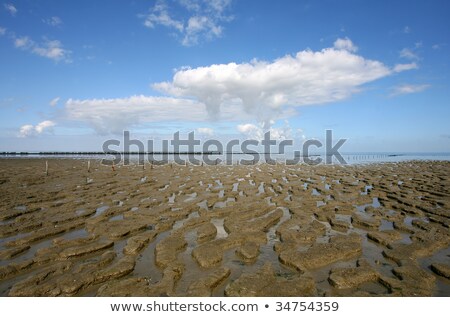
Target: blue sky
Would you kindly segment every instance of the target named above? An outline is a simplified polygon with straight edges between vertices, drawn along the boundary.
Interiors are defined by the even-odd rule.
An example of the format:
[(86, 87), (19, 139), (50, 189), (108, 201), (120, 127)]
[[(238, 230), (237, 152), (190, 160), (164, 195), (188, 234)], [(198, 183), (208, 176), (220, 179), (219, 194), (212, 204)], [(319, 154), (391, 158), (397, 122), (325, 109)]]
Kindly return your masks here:
[(449, 72), (450, 42), (449, 1), (258, 1), (244, 0), (86, 1), (11, 0), (0, 3), (0, 151), (44, 151), (101, 150), (103, 140), (120, 137), (121, 130), (129, 130), (137, 139), (164, 138), (177, 131), (195, 131), (203, 138), (257, 138), (269, 129), (277, 139), (292, 138), (299, 141), (311, 138), (323, 139), (326, 129), (332, 129), (335, 138), (348, 138), (343, 151), (381, 151), (450, 152), (450, 102)]

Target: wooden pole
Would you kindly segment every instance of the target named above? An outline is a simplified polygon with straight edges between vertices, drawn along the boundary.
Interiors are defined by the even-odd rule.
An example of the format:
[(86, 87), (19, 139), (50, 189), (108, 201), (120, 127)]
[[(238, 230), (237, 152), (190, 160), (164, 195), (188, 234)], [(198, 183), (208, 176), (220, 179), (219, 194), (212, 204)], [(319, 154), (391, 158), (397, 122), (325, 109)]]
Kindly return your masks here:
[(45, 170), (46, 176), (50, 175), (48, 173), (48, 161), (46, 161), (45, 164), (46, 168), (45, 166)]
[(88, 169), (88, 173), (90, 173), (90, 160), (88, 160), (87, 169)]

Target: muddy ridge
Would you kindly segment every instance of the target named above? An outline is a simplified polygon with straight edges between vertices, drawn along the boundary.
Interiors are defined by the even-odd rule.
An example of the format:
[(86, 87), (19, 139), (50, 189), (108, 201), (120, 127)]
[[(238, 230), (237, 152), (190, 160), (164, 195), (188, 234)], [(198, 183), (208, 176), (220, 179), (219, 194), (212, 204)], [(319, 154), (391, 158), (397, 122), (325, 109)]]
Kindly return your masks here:
[(450, 162), (426, 161), (344, 166), (273, 165), (221, 166), (136, 165), (109, 167), (91, 159), (88, 172), (88, 160), (50, 159), (46, 176), (44, 159), (1, 159), (0, 164), (0, 295), (5, 296), (450, 296)]

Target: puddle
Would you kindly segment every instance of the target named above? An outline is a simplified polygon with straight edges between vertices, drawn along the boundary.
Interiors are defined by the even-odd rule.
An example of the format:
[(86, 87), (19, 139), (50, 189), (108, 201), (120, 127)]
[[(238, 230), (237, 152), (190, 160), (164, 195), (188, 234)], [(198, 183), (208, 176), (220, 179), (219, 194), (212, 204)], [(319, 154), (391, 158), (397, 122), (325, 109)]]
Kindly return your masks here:
[(85, 238), (89, 236), (89, 234), (83, 227), (82, 229), (71, 231), (64, 234), (60, 237), (66, 240), (71, 240), (81, 238)]
[(79, 216), (83, 215), (86, 211), (86, 209), (79, 209), (75, 211), (75, 213), (78, 217)]
[(207, 200), (204, 200), (202, 201), (196, 205), (203, 209), (208, 210), (209, 210)]
[(222, 218), (213, 218), (212, 217), (211, 222), (216, 228), (217, 232), (216, 239), (222, 239), (228, 237), (228, 234), (224, 228), (223, 223), (224, 223), (224, 219)]
[(257, 195), (259, 195), (264, 194), (265, 190), (264, 187), (264, 182), (261, 182), (258, 188), (258, 192)]
[(104, 213), (108, 208), (109, 210), (109, 206), (105, 206), (107, 205), (103, 206), (97, 208), (95, 213), (94, 216), (95, 217), (99, 216)]
[(158, 189), (160, 191), (165, 191), (169, 186), (169, 184), (167, 184), (163, 187)]
[(198, 196), (197, 193), (193, 193), (191, 194), (187, 194), (186, 196), (187, 198), (183, 201), (185, 202), (189, 202), (195, 200), (196, 197)]
[(109, 219), (109, 221), (119, 221), (124, 219), (124, 215), (123, 214), (119, 214), (119, 215), (114, 216)]
[(278, 254), (274, 250), (274, 244), (280, 241), (276, 231), (280, 225), (291, 218), (291, 215), (288, 208), (284, 207), (279, 207), (276, 209), (280, 209), (284, 212), (278, 223), (271, 227), (270, 228), (267, 233), (267, 244), (260, 246), (260, 254), (257, 260), (256, 264), (261, 266), (270, 261), (275, 271), (281, 271), (285, 269), (282, 265), (278, 260)]
[(176, 230), (179, 229), (184, 226), (185, 222), (189, 220), (194, 218), (198, 218), (199, 216), (198, 212), (196, 211), (197, 212), (193, 212), (186, 217), (186, 218), (179, 220), (175, 222), (172, 228), (172, 230)]
[(373, 188), (374, 187), (370, 185), (366, 185), (364, 188), (364, 191), (360, 193), (362, 194), (360, 195), (368, 195), (369, 193)]
[(440, 250), (429, 257), (418, 260), (419, 264), (423, 269), (432, 274), (436, 277), (436, 286), (434, 296), (448, 296), (450, 293), (450, 284), (449, 280), (436, 274), (432, 271), (430, 267), (432, 263), (444, 263), (448, 264), (450, 257), (450, 247)]
[(175, 200), (176, 196), (174, 192), (168, 199), (168, 203), (170, 204), (174, 204), (175, 202)]
[(393, 222), (385, 220), (386, 219), (381, 219), (381, 224), (379, 228), (379, 231), (394, 230), (393, 223)]
[(6, 249), (5, 244), (11, 241), (17, 240), (30, 235), (31, 233), (32, 232), (28, 232), (24, 233), (20, 233), (16, 235), (11, 236), (2, 238), (0, 240), (1, 244), (0, 245), (0, 251)]
[(366, 214), (365, 208), (370, 206), (374, 208), (380, 208), (381, 206), (380, 202), (379, 202), (378, 198), (374, 197), (376, 198), (372, 198), (372, 203), (361, 205), (357, 205), (355, 206), (358, 212), (362, 214)]
[(185, 265), (185, 269), (181, 278), (177, 283), (176, 288), (177, 293), (185, 295), (191, 283), (198, 280), (199, 276), (205, 276), (208, 271), (212, 271), (214, 269), (202, 269), (196, 262), (192, 257), (192, 251), (197, 245), (196, 239), (197, 237), (197, 231), (196, 229), (186, 232), (184, 238), (187, 243), (186, 249), (178, 255), (178, 259)]
[(127, 243), (127, 238), (124, 239), (115, 241), (114, 240), (114, 245), (113, 247), (114, 251), (117, 255), (118, 257), (122, 257), (123, 255), (123, 250)]

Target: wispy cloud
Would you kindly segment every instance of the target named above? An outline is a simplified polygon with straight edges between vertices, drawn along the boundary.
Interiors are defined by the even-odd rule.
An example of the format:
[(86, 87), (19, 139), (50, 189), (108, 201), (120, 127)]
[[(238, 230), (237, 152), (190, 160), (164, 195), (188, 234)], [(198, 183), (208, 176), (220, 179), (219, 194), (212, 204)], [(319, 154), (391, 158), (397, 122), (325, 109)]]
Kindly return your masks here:
[(53, 127), (57, 124), (55, 122), (48, 120), (41, 122), (35, 126), (28, 124), (29, 125), (24, 125), (20, 128), (18, 136), (22, 138), (39, 135), (45, 132), (51, 131), (52, 127)]
[(14, 37), (14, 45), (15, 47), (23, 50), (28, 51), (36, 55), (51, 59), (57, 62), (62, 61), (69, 63), (71, 62), (70, 55), (71, 55), (71, 51), (63, 48), (63, 46), (60, 41), (56, 40), (52, 40), (44, 39), (44, 41), (40, 43), (37, 43), (25, 35), (21, 37)]
[(43, 22), (51, 26), (57, 26), (62, 24), (63, 23), (61, 19), (62, 18), (56, 17), (58, 16), (53, 16), (53, 17), (46, 19), (43, 20)]
[(57, 105), (60, 99), (60, 97), (56, 97), (52, 99), (49, 103), (49, 105), (53, 107)]
[[(185, 98), (159, 97), (138, 95), (125, 98), (103, 99), (91, 99), (79, 100), (69, 99), (65, 104), (65, 119), (81, 122), (91, 127), (100, 134), (118, 133), (119, 135), (125, 129), (143, 124), (149, 124), (157, 122), (173, 122), (177, 121), (204, 122), (209, 119), (205, 110), (205, 105), (198, 101)], [(224, 111), (224, 118), (231, 121), (239, 119), (249, 119), (238, 105), (232, 105)]]
[(25, 36), (17, 38), (14, 39), (14, 46), (17, 48), (23, 49), (27, 49), (34, 45), (34, 43), (29, 37)]
[(144, 25), (150, 28), (155, 28), (158, 26), (163, 26), (175, 32), (178, 36), (182, 45), (187, 46), (197, 45), (201, 40), (209, 40), (220, 37), (223, 32), (223, 23), (228, 22), (232, 20), (232, 16), (225, 14), (231, 5), (231, 0), (216, 0), (212, 1), (202, 0), (180, 0), (170, 2), (177, 7), (177, 11), (184, 11), (185, 15), (183, 18), (179, 17), (175, 17), (166, 1), (160, 0), (150, 9), (150, 13), (144, 16), (145, 20)]
[(170, 15), (168, 11), (168, 7), (165, 2), (159, 1), (155, 5), (152, 9), (150, 14), (145, 19), (144, 25), (150, 28), (155, 28), (158, 24), (169, 28), (173, 28), (180, 32), (183, 32), (184, 28), (183, 22), (173, 19)]
[(0, 36), (7, 34), (6, 33), (6, 28), (0, 27)]
[(339, 50), (346, 50), (350, 52), (357, 52), (358, 48), (358, 47), (354, 45), (352, 41), (347, 37), (342, 39), (341, 38), (337, 39), (334, 43), (334, 48), (338, 49)]
[(405, 84), (394, 87), (392, 90), (391, 96), (394, 96), (408, 94), (414, 93), (421, 92), (429, 88), (431, 86), (428, 84), (417, 85), (409, 84)]
[(400, 57), (412, 60), (418, 60), (419, 58), (417, 54), (410, 49), (406, 48), (403, 48), (400, 52)]
[(66, 62), (71, 62), (71, 60), (69, 56), (71, 52), (63, 48), (63, 47), (60, 41), (56, 40), (46, 40), (43, 44), (35, 46), (32, 51), (34, 53), (40, 56), (45, 57), (51, 59), (55, 61), (60, 61), (62, 60)]
[(12, 16), (16, 16), (16, 15), (18, 11), (17, 9), (13, 4), (9, 3), (6, 3), (5, 2), (4, 7)]
[(405, 26), (403, 29), (403, 33), (408, 34), (411, 32), (411, 28), (409, 26)]
[(417, 64), (413, 62), (414, 63), (403, 64), (399, 64), (395, 65), (394, 70), (396, 72), (400, 72), (410, 70), (419, 68)]
[(214, 129), (205, 127), (200, 127), (202, 128), (198, 128), (197, 127), (196, 132), (201, 135), (210, 137), (214, 135)]

